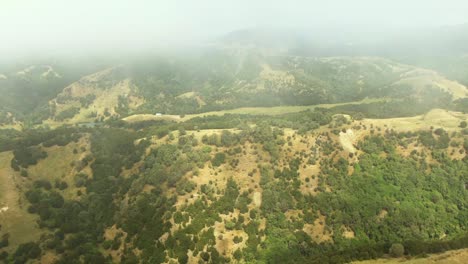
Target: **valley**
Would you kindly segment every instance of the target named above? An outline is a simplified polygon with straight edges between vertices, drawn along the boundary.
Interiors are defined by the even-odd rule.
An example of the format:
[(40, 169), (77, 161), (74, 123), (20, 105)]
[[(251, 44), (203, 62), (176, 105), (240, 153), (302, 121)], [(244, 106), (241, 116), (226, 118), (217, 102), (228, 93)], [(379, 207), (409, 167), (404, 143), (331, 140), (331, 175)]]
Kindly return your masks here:
[[(251, 50), (240, 55), (229, 49), (184, 57), (158, 58), (105, 65), (97, 69), (85, 64), (82, 69), (69, 72), (65, 66), (27, 67), (5, 73), (0, 81), (0, 90), (6, 91), (0, 110), (0, 261), (7, 263), (359, 263), (391, 263), (395, 262), (422, 263), (442, 260), (455, 263), (464, 258), (468, 240), (467, 192), (468, 170), (468, 88), (456, 80), (449, 79), (437, 71), (383, 57), (305, 57), (289, 55), (267, 55), (261, 50)], [(34, 94), (35, 100), (19, 99), (26, 94)]]
[(0, 1), (0, 201), (0, 264), (427, 264), (468, 264), (468, 28), (467, 19), (468, 1), (457, 0), (327, 1), (177, 1), (74, 1), (46, 0), (38, 1)]

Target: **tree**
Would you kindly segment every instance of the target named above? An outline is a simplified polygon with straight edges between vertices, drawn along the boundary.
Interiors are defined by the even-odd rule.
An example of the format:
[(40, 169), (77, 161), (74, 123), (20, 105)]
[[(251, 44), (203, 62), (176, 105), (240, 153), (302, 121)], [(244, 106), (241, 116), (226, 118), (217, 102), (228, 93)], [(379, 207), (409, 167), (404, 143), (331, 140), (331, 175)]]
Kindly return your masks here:
[(180, 126), (178, 130), (179, 132), (179, 136), (183, 136), (186, 135), (186, 132), (185, 128), (181, 126), (181, 128)]
[(221, 143), (222, 145), (227, 147), (233, 145), (237, 143), (236, 140), (236, 135), (227, 130), (223, 130), (221, 136)]
[(225, 154), (220, 152), (221, 153), (216, 153), (215, 156), (212, 161), (213, 166), (217, 167), (224, 163), (225, 161)]
[(233, 255), (236, 260), (240, 260), (242, 257), (242, 253), (240, 249), (237, 249), (233, 254)]
[(466, 128), (467, 126), (467, 122), (465, 121), (461, 121), (459, 127), (462, 128)]
[(5, 233), (7, 234), (2, 235), (2, 237), (0, 241), (0, 249), (4, 247), (7, 247), (9, 244), (9, 233)]
[(15, 258), (15, 259), (19, 259), (24, 260), (25, 263), (27, 259), (34, 259), (40, 256), (41, 252), (41, 250), (38, 244), (33, 242), (29, 242), (24, 244), (19, 245), (17, 249), (14, 254)]
[(391, 256), (396, 257), (402, 257), (404, 253), (404, 246), (402, 244), (398, 243), (395, 243), (391, 245), (389, 252)]

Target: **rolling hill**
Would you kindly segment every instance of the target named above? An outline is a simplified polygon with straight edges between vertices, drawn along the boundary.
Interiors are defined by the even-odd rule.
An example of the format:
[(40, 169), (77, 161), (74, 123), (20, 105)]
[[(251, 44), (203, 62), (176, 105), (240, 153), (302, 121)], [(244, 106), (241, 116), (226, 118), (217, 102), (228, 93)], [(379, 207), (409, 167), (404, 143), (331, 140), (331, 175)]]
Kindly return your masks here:
[(257, 47), (278, 38), (265, 33), (255, 45), (250, 45), (257, 34), (239, 32), (228, 36), (220, 46), (177, 56), (141, 57), (116, 61), (35, 64), (2, 68), (0, 79), (0, 262), (11, 263), (346, 263), (365, 260), (380, 263), (407, 260), (417, 263), (429, 253), (428, 261), (464, 258), (468, 245), (468, 127), (468, 92), (462, 71), (441, 71), (442, 61), (437, 60), (438, 67), (428, 67), (428, 62), (411, 63), (411, 58), (402, 59), (370, 53), (365, 56), (308, 56), (291, 48), (297, 40), (266, 48)]
[[(453, 101), (466, 98), (468, 89), (463, 85), (447, 78), (437, 72), (376, 57), (344, 57), (314, 58), (283, 56), (266, 56), (251, 51), (239, 54), (230, 52), (212, 53), (182, 59), (178, 58), (170, 60), (163, 58), (153, 60), (110, 67), (83, 77), (60, 90), (54, 87), (55, 94), (50, 92), (49, 101), (37, 101), (35, 106), (27, 110), (5, 105), (2, 111), (2, 124), (12, 126), (26, 120), (23, 116), (29, 116), (29, 123), (42, 123), (55, 126), (65, 123), (69, 124), (101, 121), (113, 118), (124, 118), (131, 115), (162, 113), (166, 115), (180, 115), (197, 114), (228, 110), (235, 113), (237, 108), (278, 107), (296, 107), (300, 109), (321, 104), (338, 104), (356, 102), (366, 99), (391, 101), (405, 99), (407, 104), (415, 104), (415, 109), (412, 114), (421, 114), (433, 107), (450, 107)], [(4, 99), (22, 106), (18, 100), (7, 95)], [(203, 64), (195, 66), (200, 60)]]

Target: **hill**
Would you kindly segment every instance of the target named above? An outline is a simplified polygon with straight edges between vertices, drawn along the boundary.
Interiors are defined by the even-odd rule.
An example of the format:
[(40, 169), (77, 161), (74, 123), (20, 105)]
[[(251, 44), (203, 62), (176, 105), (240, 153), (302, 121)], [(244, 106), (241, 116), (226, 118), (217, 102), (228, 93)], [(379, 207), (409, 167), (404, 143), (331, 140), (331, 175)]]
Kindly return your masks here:
[[(239, 54), (227, 52), (203, 54), (186, 58), (176, 58), (171, 60), (163, 58), (107, 68), (101, 71), (82, 77), (56, 93), (55, 97), (33, 108), (34, 112), (29, 112), (29, 122), (57, 126), (61, 124), (91, 123), (134, 115), (152, 115), (159, 113), (166, 115), (187, 115), (198, 116), (203, 113), (207, 115), (217, 112), (254, 114), (262, 112), (262, 106), (268, 113), (270, 107), (278, 107), (275, 113), (299, 111), (319, 105), (331, 105), (375, 100), (376, 105), (393, 110), (403, 104), (409, 104), (413, 106), (412, 110), (391, 117), (422, 114), (434, 107), (454, 109), (453, 101), (466, 98), (468, 89), (463, 85), (448, 79), (436, 72), (380, 58), (360, 57), (344, 57), (314, 58), (283, 56), (267, 56), (251, 51)], [(3, 127), (17, 127), (24, 124), (24, 118), (17, 118), (18, 111), (9, 111), (5, 108), (2, 120)], [(26, 109), (20, 116), (28, 115)], [(15, 102), (14, 98), (8, 100)]]
[[(415, 56), (399, 59), (395, 56), (377, 57), (370, 53), (365, 56), (307, 56), (289, 48), (296, 39), (266, 48), (259, 47), (283, 35), (238, 33), (229, 36), (214, 48), (175, 55), (136, 57), (131, 59), (30, 64), (1, 68), (0, 83), (0, 254), (0, 262), (11, 263), (346, 263), (365, 260), (386, 261), (420, 261), (417, 257), (428, 256), (428, 261), (465, 257), (464, 251), (442, 252), (468, 248), (468, 127), (468, 92), (462, 70), (453, 71), (442, 66), (444, 62), (427, 56), (428, 62), (414, 62)], [(423, 68), (435, 60), (437, 67)], [(459, 57), (458, 50), (449, 56)]]
[[(9, 189), (14, 199), (6, 200), (10, 209), (2, 213), (2, 234), (10, 234), (7, 246), (1, 251), (9, 253), (9, 260), (36, 259), (43, 263), (53, 261), (72, 263), (79, 255), (84, 261), (132, 263), (138, 259), (144, 262), (210, 262), (247, 261), (297, 263), (332, 263), (380, 257), (388, 253), (391, 243), (402, 243), (408, 256), (466, 247), (466, 211), (467, 131), (460, 127), (467, 114), (434, 110), (423, 116), (391, 119), (355, 119), (335, 113), (330, 109), (318, 108), (301, 112), (270, 116), (234, 115), (199, 117), (175, 123), (163, 120), (147, 124), (110, 123), (105, 127), (75, 127), (15, 133), (1, 141), (4, 171), (8, 169), (20, 188)], [(25, 237), (7, 224), (15, 209), (26, 218), (36, 218), (38, 225)], [(20, 208), (15, 200), (19, 198), (24, 202)]]

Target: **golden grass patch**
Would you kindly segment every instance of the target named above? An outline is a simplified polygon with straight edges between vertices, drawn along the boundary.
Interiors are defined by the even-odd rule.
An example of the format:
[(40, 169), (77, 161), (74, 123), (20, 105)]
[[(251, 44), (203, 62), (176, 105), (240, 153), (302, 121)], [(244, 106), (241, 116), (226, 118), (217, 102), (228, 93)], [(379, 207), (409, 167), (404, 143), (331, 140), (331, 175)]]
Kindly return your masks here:
[(0, 153), (0, 208), (4, 209), (0, 214), (1, 234), (10, 233), (9, 246), (5, 249), (11, 252), (20, 244), (38, 240), (42, 232), (37, 225), (38, 216), (27, 213), (27, 208), (29, 204), (24, 196), (28, 182), (28, 179), (20, 176), (18, 172), (14, 171), (10, 166), (10, 162), (13, 157), (13, 153), (10, 151)]
[(468, 259), (468, 249), (461, 249), (459, 250), (453, 250), (438, 254), (432, 254), (427, 257), (407, 259), (408, 258), (383, 258), (375, 260), (357, 261), (351, 263), (360, 264), (396, 264), (400, 263), (409, 264), (427, 264), (431, 263), (446, 264), (465, 264)]
[(325, 242), (332, 242), (332, 234), (326, 230), (325, 222), (326, 218), (326, 217), (320, 214), (319, 213), (319, 217), (314, 221), (314, 224), (304, 224), (303, 231), (309, 235), (312, 239), (314, 241), (318, 243)]

